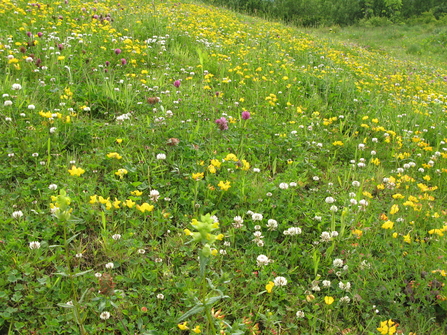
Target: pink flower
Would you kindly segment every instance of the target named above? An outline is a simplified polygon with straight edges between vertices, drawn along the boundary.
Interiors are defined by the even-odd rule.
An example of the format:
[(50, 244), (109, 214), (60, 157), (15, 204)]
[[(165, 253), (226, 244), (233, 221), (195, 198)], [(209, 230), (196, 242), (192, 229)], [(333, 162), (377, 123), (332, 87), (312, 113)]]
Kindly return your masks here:
[(42, 37), (43, 35), (43, 33), (42, 32), (38, 32), (37, 35), (38, 37)]
[(243, 111), (241, 115), (241, 118), (244, 120), (246, 120), (250, 119), (250, 112), (246, 111)]
[(122, 52), (120, 48), (119, 50), (118, 48), (114, 50), (115, 54), (117, 54), (117, 55), (121, 53)]
[(121, 64), (124, 65), (128, 64), (127, 63), (126, 59), (122, 58), (121, 60)]
[(176, 82), (175, 80), (173, 84), (176, 88), (180, 87), (181, 83), (181, 81), (179, 80), (176, 80)]
[(215, 120), (215, 123), (218, 124), (220, 130), (227, 130), (228, 128), (228, 122), (226, 118), (225, 117), (221, 117), (220, 119)]

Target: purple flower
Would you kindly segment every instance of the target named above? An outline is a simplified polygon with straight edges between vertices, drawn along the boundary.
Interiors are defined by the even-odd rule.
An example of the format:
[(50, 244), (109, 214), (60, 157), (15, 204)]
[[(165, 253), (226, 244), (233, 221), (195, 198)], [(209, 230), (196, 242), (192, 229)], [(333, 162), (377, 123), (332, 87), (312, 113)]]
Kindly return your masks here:
[(42, 37), (43, 35), (43, 33), (42, 32), (38, 32), (37, 35), (38, 37)]
[(32, 32), (27, 31), (29, 32), (26, 33), (28, 37), (32, 37), (33, 36)]
[(107, 67), (110, 66), (110, 62), (108, 61), (106, 61), (105, 64)]
[(119, 50), (118, 48), (114, 50), (115, 54), (117, 54), (117, 55), (121, 53), (122, 52), (120, 48)]
[(121, 59), (121, 64), (124, 65), (128, 64), (127, 63), (126, 59), (124, 58)]
[(175, 80), (173, 84), (176, 88), (180, 87), (181, 83), (181, 81), (179, 80), (176, 80), (176, 82)]
[(221, 117), (220, 119), (215, 120), (215, 123), (218, 124), (220, 130), (227, 130), (228, 128), (228, 122), (226, 118), (225, 117)]
[(250, 112), (246, 111), (243, 111), (241, 115), (241, 118), (244, 120), (246, 120), (250, 119)]

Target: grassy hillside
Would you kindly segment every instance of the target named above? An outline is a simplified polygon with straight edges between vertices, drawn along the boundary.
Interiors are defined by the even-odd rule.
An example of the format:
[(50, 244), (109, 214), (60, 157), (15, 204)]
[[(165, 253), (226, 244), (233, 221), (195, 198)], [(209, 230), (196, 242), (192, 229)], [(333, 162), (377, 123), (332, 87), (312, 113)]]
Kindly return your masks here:
[(191, 2), (79, 1), (31, 3), (5, 0), (0, 5), (0, 128), (0, 203), (0, 332), (10, 334), (323, 334), (444, 334), (447, 306), (445, 249), (447, 162), (446, 128), (447, 72), (433, 63), (405, 61), (355, 44), (314, 37), (298, 29)]

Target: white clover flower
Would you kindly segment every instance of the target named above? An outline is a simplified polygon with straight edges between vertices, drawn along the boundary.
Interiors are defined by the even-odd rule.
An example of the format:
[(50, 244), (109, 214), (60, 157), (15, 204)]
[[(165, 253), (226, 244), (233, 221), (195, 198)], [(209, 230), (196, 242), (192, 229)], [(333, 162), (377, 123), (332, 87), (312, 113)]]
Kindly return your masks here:
[(278, 225), (277, 221), (273, 219), (269, 219), (267, 223), (267, 226), (268, 230), (275, 231), (278, 226)]
[(331, 286), (331, 281), (327, 280), (323, 280), (322, 283), (323, 287), (327, 288)]
[(338, 207), (334, 205), (333, 205), (330, 207), (330, 211), (335, 212), (337, 212), (338, 211)]
[(286, 286), (288, 282), (286, 278), (281, 276), (279, 276), (274, 279), (274, 285), (277, 286)]
[(290, 186), (286, 183), (280, 183), (279, 186), (280, 189), (288, 189), (289, 187)]
[(166, 158), (166, 154), (162, 153), (158, 153), (160, 154), (157, 154), (156, 159), (159, 160), (165, 160)]
[(114, 267), (114, 263), (112, 262), (107, 263), (105, 266), (107, 269), (113, 269)]
[(300, 310), (296, 312), (296, 317), (300, 319), (304, 318), (305, 317), (305, 313), (302, 311)]
[(24, 216), (22, 215), (24, 215), (22, 211), (18, 210), (20, 211), (15, 211), (12, 213), (12, 217), (16, 219), (18, 219), (22, 217)]
[(32, 249), (39, 249), (41, 246), (40, 242), (36, 241), (33, 241), (29, 243), (29, 248)]
[(332, 197), (326, 197), (325, 201), (327, 204), (331, 204), (335, 202), (335, 199)]
[(112, 235), (112, 237), (114, 240), (118, 240), (121, 239), (121, 235), (119, 234), (116, 234)]
[(315, 176), (311, 178), (315, 181), (319, 181), (321, 179), (317, 176)]
[(164, 299), (164, 295), (160, 293), (158, 294), (157, 294), (156, 298), (157, 296), (157, 299), (163, 300)]
[(329, 232), (322, 232), (322, 234), (320, 236), (321, 241), (324, 242), (329, 242), (331, 240), (331, 236)]
[(67, 301), (66, 304), (66, 305), (73, 306), (73, 302), (70, 300), (71, 301)]
[(347, 296), (343, 296), (345, 297), (340, 298), (340, 303), (348, 303), (346, 304), (350, 303), (351, 299)]
[(297, 183), (295, 182), (290, 182), (289, 185), (291, 187), (296, 187), (297, 185)]
[(164, 261), (160, 258), (155, 258), (154, 261), (156, 263), (161, 263)]
[(15, 90), (21, 90), (22, 88), (21, 84), (16, 83), (12, 85), (12, 89)]
[(160, 196), (160, 195), (159, 191), (154, 189), (155, 190), (151, 190), (149, 196), (152, 201), (157, 202)]
[(97, 278), (101, 278), (102, 276), (102, 274), (98, 272), (96, 273), (95, 274), (96, 279)]
[(291, 227), (289, 228), (283, 232), (284, 235), (288, 235), (292, 236), (301, 234), (302, 232), (302, 230), (298, 227)]
[(358, 149), (360, 150), (364, 150), (365, 148), (365, 144), (361, 143), (359, 144), (358, 145)]
[(40, 155), (38, 153), (34, 153), (33, 152), (32, 157), (37, 157)]
[(343, 265), (343, 260), (339, 259), (334, 259), (333, 264), (334, 267), (342, 267)]
[(263, 215), (259, 213), (253, 213), (252, 216), (252, 220), (257, 221), (261, 221), (263, 219)]
[(352, 184), (352, 186), (356, 187), (360, 187), (360, 185), (361, 185), (359, 181), (353, 181)]
[(260, 172), (260, 169), (258, 168), (253, 168), (253, 172), (258, 173)]
[(138, 249), (137, 253), (138, 251), (138, 254), (145, 254), (146, 253), (145, 249)]
[(337, 231), (332, 231), (331, 233), (331, 237), (337, 237), (339, 235)]
[(241, 216), (235, 216), (237, 217), (233, 217), (235, 218), (233, 219), (235, 223), (243, 224), (242, 223), (244, 222)]
[(322, 217), (320, 216), (315, 216), (314, 219), (316, 221), (321, 221), (322, 219)]
[(263, 266), (268, 265), (271, 261), (267, 256), (263, 255), (259, 255), (257, 258), (257, 266)]
[(5, 121), (10, 122), (12, 121), (12, 118), (8, 117), (5, 117)]
[(103, 320), (106, 320), (110, 318), (110, 316), (111, 316), (109, 312), (105, 311), (107, 312), (103, 312), (100, 314), (100, 318)]
[(364, 199), (363, 199), (359, 201), (359, 203), (361, 206), (365, 206), (365, 207), (369, 205), (368, 201)]
[(4, 106), (11, 106), (13, 104), (12, 101), (8, 100), (5, 100), (4, 102)]
[(57, 190), (58, 186), (55, 184), (50, 184), (48, 188), (51, 190)]
[(79, 253), (75, 254), (75, 257), (78, 258), (82, 258), (83, 256), (83, 254), (82, 253)]
[(344, 282), (339, 282), (339, 287), (341, 290), (348, 291), (350, 290), (351, 286), (350, 282), (346, 282), (346, 284), (342, 283)]
[(49, 132), (53, 134), (54, 133), (56, 132), (57, 128), (55, 127), (51, 127), (49, 130)]

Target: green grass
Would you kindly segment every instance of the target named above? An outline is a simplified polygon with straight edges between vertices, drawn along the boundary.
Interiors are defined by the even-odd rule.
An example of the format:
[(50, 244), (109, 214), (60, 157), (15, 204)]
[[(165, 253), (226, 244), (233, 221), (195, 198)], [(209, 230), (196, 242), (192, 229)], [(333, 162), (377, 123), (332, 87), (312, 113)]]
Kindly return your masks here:
[[(32, 5), (23, 0), (0, 4), (0, 130), (0, 219), (0, 332), (7, 334), (205, 334), (445, 334), (446, 318), (445, 259), (447, 146), (445, 132), (447, 90), (444, 64), (428, 62), (423, 58), (397, 57), (341, 39), (316, 37), (302, 30), (190, 2), (77, 2)], [(396, 28), (393, 40), (403, 31)]]

